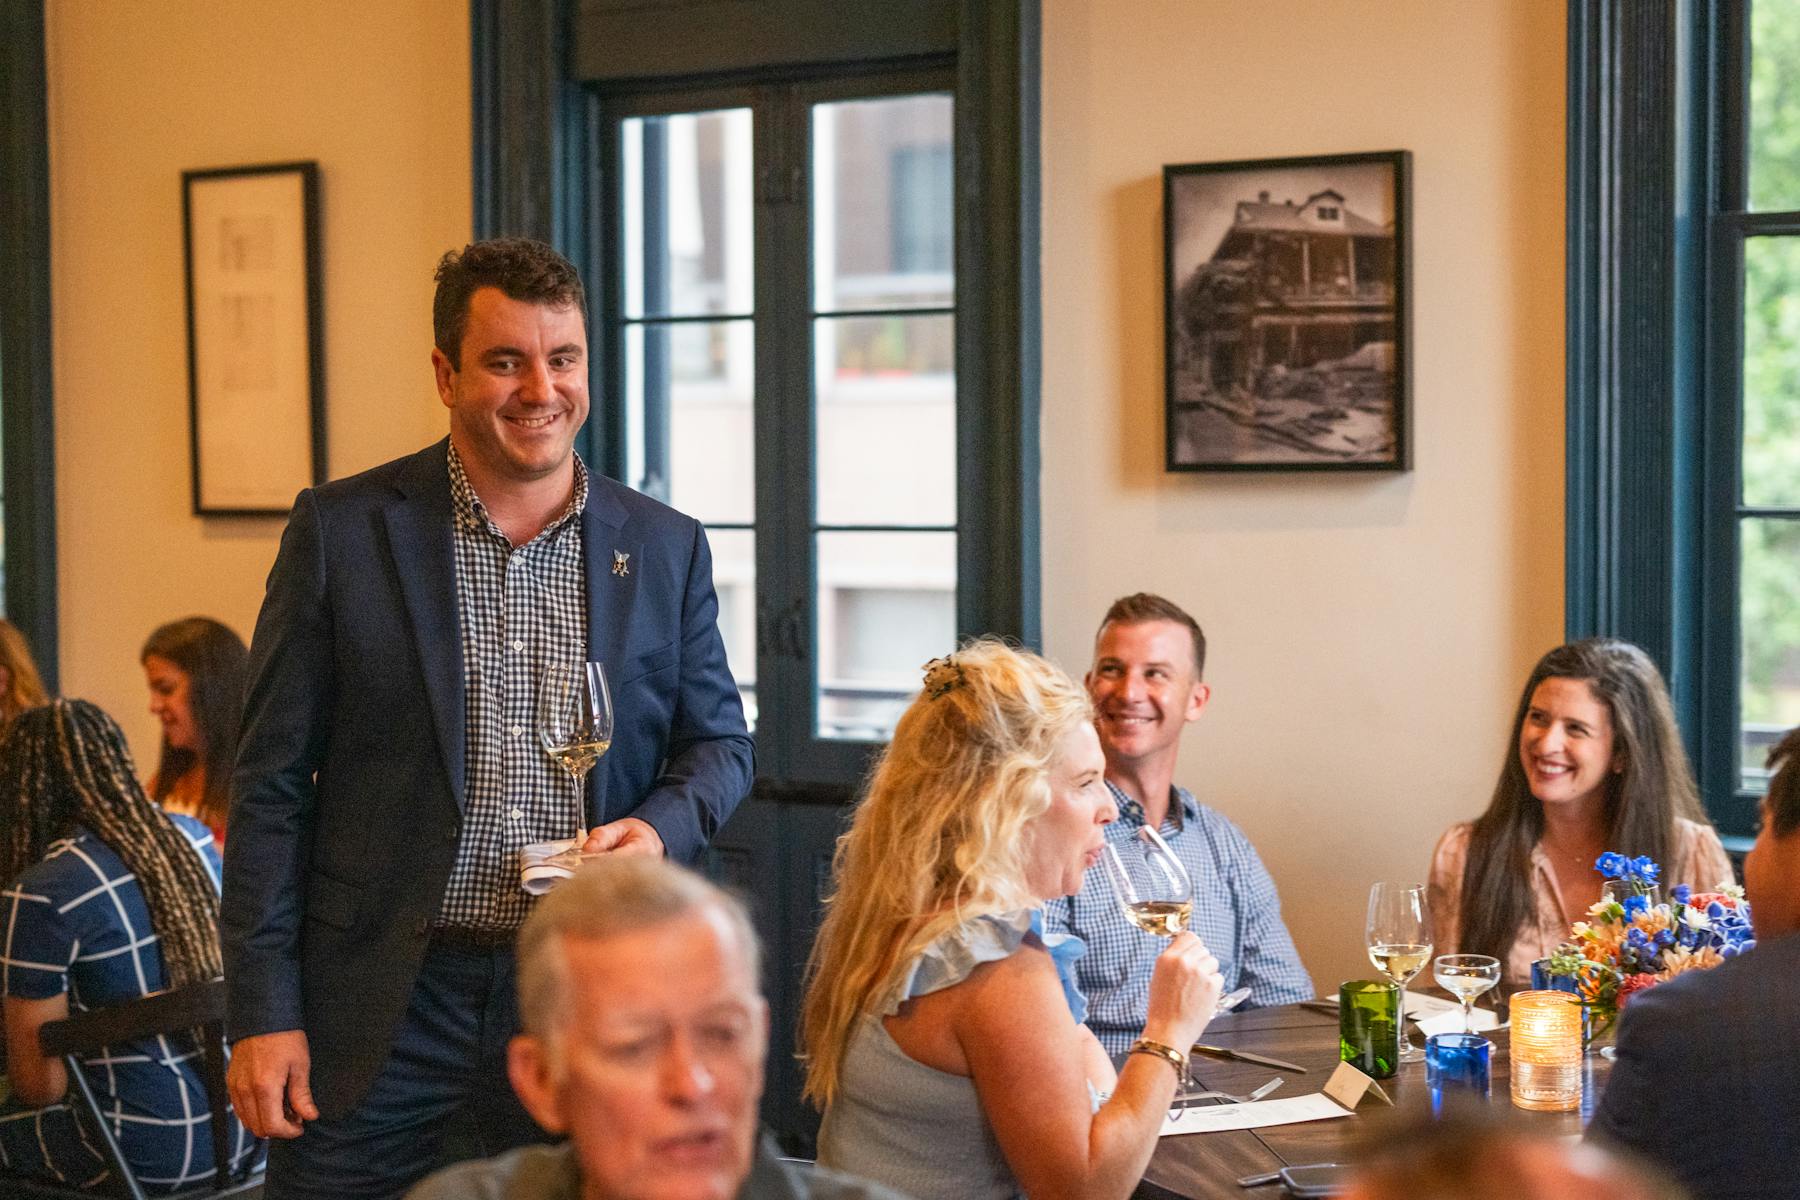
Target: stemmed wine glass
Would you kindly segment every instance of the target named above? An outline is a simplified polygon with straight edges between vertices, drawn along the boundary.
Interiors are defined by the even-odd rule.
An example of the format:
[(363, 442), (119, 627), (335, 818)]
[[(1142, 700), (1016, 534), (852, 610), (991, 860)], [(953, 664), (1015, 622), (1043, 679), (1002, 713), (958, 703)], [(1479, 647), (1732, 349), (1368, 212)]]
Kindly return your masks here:
[(1365, 930), (1368, 953), (1374, 965), (1399, 986), (1400, 1018), (1400, 1061), (1407, 1063), (1423, 1061), (1423, 1051), (1412, 1043), (1406, 1029), (1406, 986), (1431, 958), (1433, 948), (1426, 901), (1426, 889), (1423, 885), (1380, 882), (1371, 887)]
[[(577, 664), (554, 664), (546, 670), (540, 688), (538, 726), (540, 740), (548, 754), (575, 779), (579, 799), (586, 774), (610, 748), (613, 734), (613, 711), (603, 663), (591, 661)], [(586, 805), (582, 802), (577, 848), (585, 841)]]
[[(1158, 937), (1173, 938), (1191, 925), (1193, 898), (1191, 879), (1177, 855), (1157, 831), (1147, 825), (1139, 828), (1128, 846), (1122, 847), (1109, 840), (1104, 845), (1101, 860), (1108, 883), (1127, 920), (1144, 931)], [(1245, 987), (1220, 998), (1214, 1015), (1228, 1011), (1250, 994)]]
[(1189, 926), (1192, 907), (1192, 883), (1184, 867), (1159, 833), (1146, 825), (1138, 829), (1129, 847), (1122, 848), (1110, 840), (1105, 843), (1101, 858), (1109, 884), (1128, 921), (1154, 936), (1172, 938)]
[(1439, 986), (1457, 995), (1462, 1005), (1465, 1034), (1474, 1032), (1472, 1026), (1472, 1007), (1477, 997), (1499, 983), (1501, 976), (1501, 963), (1496, 957), (1476, 954), (1440, 955), (1434, 961), (1434, 978)]
[(1654, 908), (1661, 903), (1660, 889), (1658, 885), (1635, 879), (1626, 878), (1622, 879), (1607, 879), (1602, 884), (1602, 898), (1608, 901), (1619, 902), (1623, 908), (1626, 900), (1633, 897), (1643, 897), (1647, 907)]

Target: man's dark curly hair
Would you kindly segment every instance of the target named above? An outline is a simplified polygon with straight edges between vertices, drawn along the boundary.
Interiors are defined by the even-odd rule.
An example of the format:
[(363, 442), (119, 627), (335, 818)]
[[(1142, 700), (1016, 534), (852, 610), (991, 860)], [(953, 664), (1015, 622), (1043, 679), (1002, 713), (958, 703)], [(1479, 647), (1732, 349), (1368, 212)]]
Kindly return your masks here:
[(573, 307), (586, 318), (585, 290), (574, 266), (552, 247), (540, 241), (519, 237), (503, 237), (472, 243), (459, 251), (446, 252), (437, 266), (433, 318), (435, 344), (457, 369), (461, 369), (460, 351), (473, 293), (483, 287), (496, 287), (510, 299), (559, 308)]

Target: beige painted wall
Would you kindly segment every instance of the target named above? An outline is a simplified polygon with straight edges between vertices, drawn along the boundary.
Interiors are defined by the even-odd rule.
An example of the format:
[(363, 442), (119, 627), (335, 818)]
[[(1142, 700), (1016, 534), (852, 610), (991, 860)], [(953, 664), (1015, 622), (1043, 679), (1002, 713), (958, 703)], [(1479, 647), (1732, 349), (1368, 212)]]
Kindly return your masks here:
[(153, 768), (157, 739), (136, 654), (157, 623), (198, 612), (221, 618), (248, 638), (282, 526), (281, 518), (197, 518), (191, 514), (180, 173), (184, 169), (302, 159), (320, 163), (325, 353), (330, 475), (353, 473), (424, 444), (446, 428), (429, 373), (431, 270), (441, 251), (467, 240), (471, 224), (468, 21), (466, 0), (311, 0), (299, 7), (218, 0), (51, 0), (47, 13), (62, 673), (66, 693), (91, 698), (121, 718), (145, 772)]
[[(1450, 4), (1437, 0), (1045, 0), (1043, 510), (1047, 648), (1070, 667), (1086, 664), (1093, 625), (1113, 596), (1141, 588), (1164, 592), (1191, 608), (1209, 634), (1212, 705), (1188, 736), (1179, 777), (1248, 831), (1275, 875), (1301, 951), (1322, 988), (1369, 972), (1360, 934), (1368, 885), (1379, 878), (1421, 878), (1436, 834), (1486, 802), (1524, 672), (1561, 633), (1564, 14), (1560, 0)], [(1416, 470), (1401, 476), (1200, 476), (1163, 473), (1160, 169), (1163, 164), (1397, 148), (1414, 153)]]
[[(1324, 985), (1367, 968), (1359, 950), (1363, 895), (1375, 877), (1419, 876), (1438, 829), (1478, 808), (1492, 781), (1514, 692), (1532, 657), (1557, 638), (1561, 623), (1563, 6), (1556, 0), (1454, 5), (1435, 0), (1044, 0), (1044, 600), (1049, 650), (1073, 668), (1085, 663), (1092, 624), (1115, 593), (1150, 587), (1188, 603), (1209, 630), (1214, 703), (1190, 737), (1182, 778), (1247, 828), (1275, 872), (1306, 960)], [(319, 1), (280, 10), (219, 0), (160, 0), (148, 5), (51, 0), (49, 16), (59, 518), (65, 687), (121, 715), (142, 758), (156, 745), (134, 657), (149, 628), (176, 615), (209, 612), (249, 632), (281, 522), (194, 518), (189, 511), (179, 176), (183, 168), (310, 157), (322, 163), (330, 473), (342, 476), (422, 444), (444, 428), (426, 371), (431, 262), (470, 228), (467, 20), (462, 0)], [(1401, 147), (1414, 152), (1416, 471), (1398, 477), (1177, 477), (1161, 472), (1160, 165), (1169, 163)]]

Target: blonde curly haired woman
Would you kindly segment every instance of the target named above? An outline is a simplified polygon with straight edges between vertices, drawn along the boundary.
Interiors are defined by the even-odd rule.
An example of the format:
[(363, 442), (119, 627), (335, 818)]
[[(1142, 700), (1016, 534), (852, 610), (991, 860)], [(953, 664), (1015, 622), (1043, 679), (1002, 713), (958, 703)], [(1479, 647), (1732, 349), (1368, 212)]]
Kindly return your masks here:
[(1072, 963), (1085, 949), (1075, 937), (1043, 933), (1040, 904), (1075, 891), (1103, 848), (1103, 826), (1118, 816), (1102, 779), (1104, 764), (1086, 694), (1066, 675), (1039, 657), (984, 638), (927, 665), (924, 688), (902, 718), (836, 851), (833, 892), (811, 962), (802, 1026), (807, 1095), (825, 1110), (819, 1143), (821, 1163), (889, 1185), (920, 1200), (956, 1197), (1127, 1197), (1140, 1179), (1181, 1076), (1183, 1053), (1201, 1035), (1223, 988), (1216, 961), (1195, 936), (1177, 936), (1155, 965), (1143, 1037), (1117, 1073), (1096, 1039), (1080, 1024), (1085, 1005), (1074, 985)]

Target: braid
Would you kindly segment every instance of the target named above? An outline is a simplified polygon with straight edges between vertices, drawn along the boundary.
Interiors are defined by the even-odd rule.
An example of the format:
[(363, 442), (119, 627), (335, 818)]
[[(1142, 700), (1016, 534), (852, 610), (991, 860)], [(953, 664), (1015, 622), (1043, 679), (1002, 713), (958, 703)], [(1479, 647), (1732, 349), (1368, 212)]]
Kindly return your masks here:
[(205, 863), (182, 832), (143, 792), (121, 730), (103, 711), (85, 701), (59, 701), (21, 717), (0, 754), (0, 805), (12, 809), (18, 831), (5, 840), (4, 878), (9, 880), (42, 856), (49, 843), (79, 822), (116, 853), (140, 883), (161, 948), (169, 987), (176, 988), (218, 977), (223, 972), (218, 937), (219, 897)]

